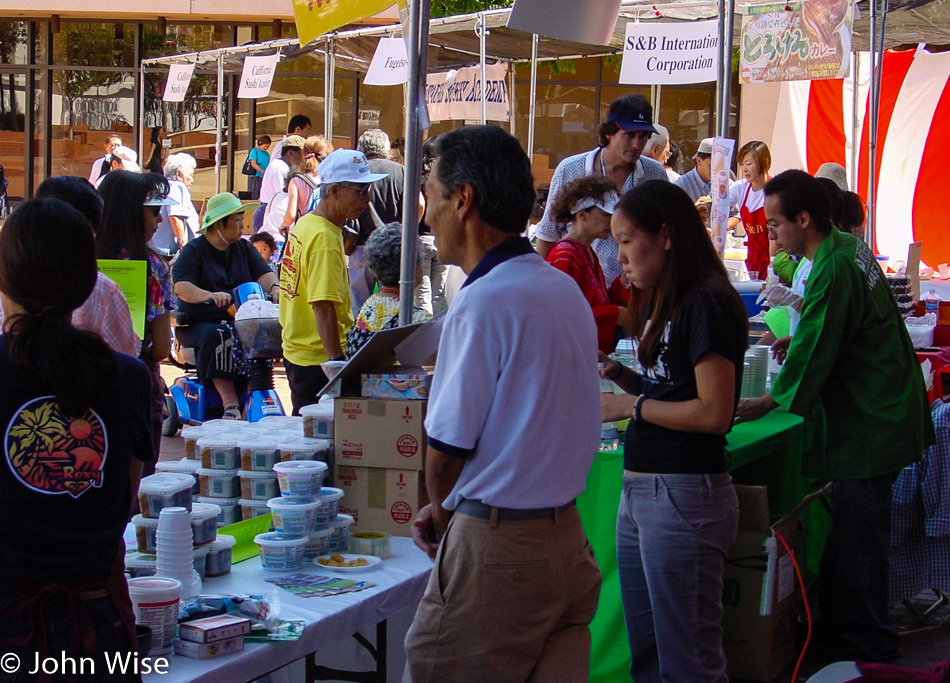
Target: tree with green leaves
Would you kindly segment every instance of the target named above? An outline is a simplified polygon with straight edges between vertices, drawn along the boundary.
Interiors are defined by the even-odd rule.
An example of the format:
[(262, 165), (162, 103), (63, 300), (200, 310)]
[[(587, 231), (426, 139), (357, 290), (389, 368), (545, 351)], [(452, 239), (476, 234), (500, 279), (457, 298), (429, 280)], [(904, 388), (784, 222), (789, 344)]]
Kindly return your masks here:
[[(26, 42), (26, 22), (0, 22), (0, 63), (5, 64), (13, 63), (16, 50), (22, 44)], [(4, 99), (5, 89), (0, 79), (0, 125), (3, 129), (20, 131), (21, 127), (18, 118), (15, 84), (15, 75), (11, 73), (9, 77), (8, 87), (9, 107), (5, 106)]]
[(431, 4), (431, 17), (442, 17), (463, 14), (467, 14), (485, 10), (502, 8), (511, 6), (513, 1), (467, 0), (433, 0)]

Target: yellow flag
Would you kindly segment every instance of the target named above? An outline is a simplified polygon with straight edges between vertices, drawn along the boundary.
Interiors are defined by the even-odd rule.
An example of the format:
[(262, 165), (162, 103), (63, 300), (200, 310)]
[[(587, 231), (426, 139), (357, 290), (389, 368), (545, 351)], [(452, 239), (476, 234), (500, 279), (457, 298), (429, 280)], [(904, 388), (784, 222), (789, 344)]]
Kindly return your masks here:
[(300, 44), (305, 45), (315, 38), (340, 27), (378, 13), (393, 5), (393, 0), (293, 0), (295, 21)]

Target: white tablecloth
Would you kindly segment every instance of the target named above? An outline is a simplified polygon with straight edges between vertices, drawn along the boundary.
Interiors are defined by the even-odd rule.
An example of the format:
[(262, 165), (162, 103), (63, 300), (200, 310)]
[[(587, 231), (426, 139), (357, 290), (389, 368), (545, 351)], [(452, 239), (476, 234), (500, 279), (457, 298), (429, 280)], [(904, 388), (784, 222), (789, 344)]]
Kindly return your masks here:
[(202, 594), (239, 593), (267, 595), (269, 591), (276, 591), (280, 601), (280, 617), (286, 619), (304, 619), (307, 623), (303, 636), (295, 642), (247, 643), (243, 652), (205, 660), (166, 655), (171, 665), (167, 674), (151, 674), (142, 678), (147, 683), (209, 682), (220, 683), (236, 683), (252, 680), (343, 639), (362, 629), (372, 628), (378, 622), (417, 604), (423, 593), (432, 565), (430, 559), (407, 538), (392, 538), (393, 555), (372, 571), (344, 574), (322, 570), (315, 565), (305, 565), (301, 572), (345, 577), (373, 582), (376, 586), (358, 592), (329, 597), (301, 598), (265, 582), (266, 578), (274, 578), (300, 572), (264, 572), (258, 558), (252, 558), (234, 566), (231, 574), (204, 580)]

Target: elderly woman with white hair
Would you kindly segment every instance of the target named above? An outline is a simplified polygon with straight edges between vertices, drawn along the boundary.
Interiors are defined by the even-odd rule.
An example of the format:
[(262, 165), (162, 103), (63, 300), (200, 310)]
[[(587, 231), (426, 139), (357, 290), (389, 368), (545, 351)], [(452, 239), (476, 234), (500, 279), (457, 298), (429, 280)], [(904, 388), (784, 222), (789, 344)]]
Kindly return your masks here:
[(163, 206), (158, 230), (150, 241), (149, 246), (159, 253), (170, 258), (174, 255), (197, 234), (200, 224), (198, 213), (194, 206), (189, 188), (193, 183), (197, 160), (190, 155), (183, 152), (169, 155), (164, 166), (164, 174), (169, 181), (170, 187), (168, 197), (176, 201), (173, 205)]
[[(402, 227), (399, 223), (393, 222), (376, 229), (367, 240), (364, 251), (366, 267), (375, 277), (378, 284), (378, 291), (370, 296), (363, 304), (353, 325), (347, 333), (345, 353), (348, 358), (352, 357), (370, 338), (377, 330), (394, 328), (399, 325), (400, 298), (399, 285), (400, 272)], [(414, 306), (412, 322), (423, 322), (431, 317), (423, 308)]]

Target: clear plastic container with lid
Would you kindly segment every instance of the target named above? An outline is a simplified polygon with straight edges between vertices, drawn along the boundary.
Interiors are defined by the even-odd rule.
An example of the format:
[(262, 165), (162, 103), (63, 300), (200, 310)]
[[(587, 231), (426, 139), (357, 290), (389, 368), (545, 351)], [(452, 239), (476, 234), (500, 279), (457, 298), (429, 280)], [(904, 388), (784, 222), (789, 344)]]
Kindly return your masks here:
[(141, 513), (144, 517), (158, 518), (161, 510), (166, 507), (184, 507), (190, 511), (192, 505), (192, 495), (193, 477), (188, 474), (165, 472), (147, 476), (140, 481), (138, 494)]
[(259, 546), (263, 570), (272, 571), (283, 571), (298, 570), (303, 566), (304, 556), (304, 548), (309, 540), (308, 536), (300, 534), (286, 534), (273, 532), (256, 535), (254, 540)]
[(334, 407), (332, 402), (320, 402), (320, 403), (304, 406), (300, 408), (300, 413), (303, 420), (303, 436), (310, 438), (315, 438), (332, 439), (334, 433), (333, 429), (334, 425)]
[(243, 471), (271, 471), (273, 467), (280, 459), (277, 440), (274, 435), (256, 433), (243, 435), (238, 443), (240, 454), (240, 466)]
[(220, 509), (217, 521), (217, 527), (225, 526), (241, 521), (241, 517), (238, 497), (226, 498), (212, 498), (199, 496), (197, 500), (202, 503), (217, 505)]
[(125, 572), (129, 574), (131, 578), (137, 578), (147, 576), (154, 576), (157, 572), (157, 559), (155, 555), (145, 554), (138, 552), (131, 552), (125, 554)]
[(193, 549), (193, 566), (195, 570), (203, 581), (206, 576), (206, 564), (210, 549), (207, 544)]
[(336, 519), (338, 513), (339, 501), (343, 498), (344, 492), (342, 489), (330, 487), (322, 487), (319, 495), (317, 498), (320, 504), (317, 509), (316, 518), (316, 524), (326, 524)]
[(334, 531), (330, 537), (329, 552), (347, 552), (349, 543), (350, 528), (354, 521), (354, 519), (351, 515), (343, 513), (338, 513), (335, 520), (326, 525)]
[(268, 505), (268, 501), (262, 500), (239, 499), (240, 518), (243, 520), (251, 519), (258, 516), (270, 514), (271, 510)]
[(316, 529), (306, 534), (309, 540), (305, 548), (305, 559), (311, 561), (317, 557), (322, 555), (326, 555), (329, 551), (330, 538), (334, 530), (326, 526), (318, 526)]
[(241, 498), (252, 500), (267, 500), (280, 495), (276, 472), (272, 471), (263, 472), (239, 470), (238, 474), (241, 486)]
[(296, 461), (315, 461), (326, 462), (329, 453), (333, 452), (333, 441), (326, 439), (312, 439), (301, 436), (286, 436), (279, 441), (280, 458), (281, 462)]
[(134, 526), (136, 534), (136, 550), (140, 553), (156, 554), (156, 534), (159, 520), (156, 518), (147, 518), (140, 514), (132, 516), (132, 523)]
[(206, 577), (217, 577), (231, 572), (232, 558), (232, 550), (236, 541), (234, 537), (226, 535), (218, 535), (214, 541), (207, 546), (209, 550), (206, 560)]
[(215, 433), (217, 434), (206, 435), (199, 439), (197, 444), (202, 467), (206, 469), (232, 470), (238, 468), (240, 464), (240, 455), (238, 447), (239, 437), (233, 434)]
[(319, 495), (324, 477), (328, 467), (325, 463), (317, 461), (292, 461), (275, 463), (274, 470), (277, 474), (280, 492), (282, 496), (293, 497), (311, 497)]
[(266, 502), (271, 511), (274, 529), (278, 532), (292, 534), (305, 534), (313, 530), (316, 526), (316, 513), (320, 502), (311, 500), (279, 497)]
[(216, 504), (197, 502), (193, 504), (191, 515), (191, 523), (193, 534), (193, 545), (197, 547), (211, 542), (215, 539), (217, 532), (218, 520), (222, 510), (221, 506)]
[(203, 425), (184, 427), (181, 433), (184, 443), (186, 460), (198, 460), (198, 452), (197, 441), (202, 437), (212, 432), (208, 430), (207, 423)]
[(201, 497), (220, 498), (232, 498), (239, 497), (240, 489), (240, 483), (237, 475), (238, 469), (226, 470), (201, 468), (197, 470), (199, 477)]
[(198, 495), (199, 491), (199, 486), (196, 471), (200, 464), (195, 460), (190, 460), (185, 458), (180, 460), (164, 461), (156, 463), (156, 472), (171, 472), (190, 475), (194, 478), (193, 495)]

